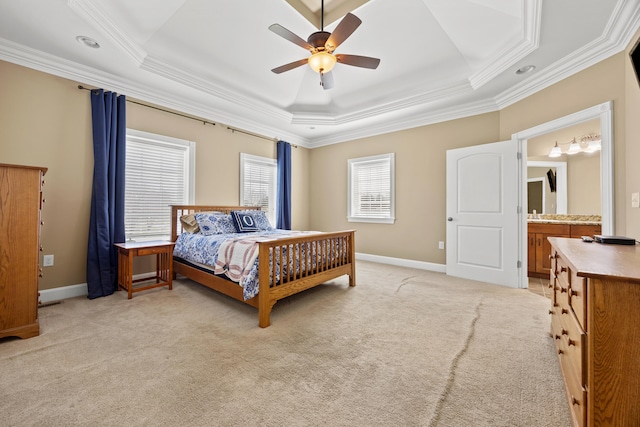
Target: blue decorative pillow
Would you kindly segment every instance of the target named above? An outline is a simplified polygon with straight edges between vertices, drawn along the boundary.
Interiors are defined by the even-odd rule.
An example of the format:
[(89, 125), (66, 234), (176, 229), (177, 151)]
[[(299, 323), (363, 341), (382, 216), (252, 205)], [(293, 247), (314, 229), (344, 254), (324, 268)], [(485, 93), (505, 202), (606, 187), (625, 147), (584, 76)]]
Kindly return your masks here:
[(237, 232), (241, 233), (267, 230), (271, 230), (273, 229), (264, 211), (256, 210), (250, 210), (246, 211), (232, 211), (231, 214)]
[(225, 234), (236, 233), (234, 222), (230, 215), (205, 213), (198, 213), (194, 215), (198, 224), (201, 234), (206, 235)]

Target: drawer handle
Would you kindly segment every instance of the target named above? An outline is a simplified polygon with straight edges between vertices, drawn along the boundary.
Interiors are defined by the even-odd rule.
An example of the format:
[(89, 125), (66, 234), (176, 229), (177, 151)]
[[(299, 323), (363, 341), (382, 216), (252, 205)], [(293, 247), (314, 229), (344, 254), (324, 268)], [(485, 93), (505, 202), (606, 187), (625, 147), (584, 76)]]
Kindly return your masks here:
[(563, 335), (568, 335), (568, 331), (563, 329), (561, 331), (562, 336)]
[(564, 308), (561, 309), (561, 314), (568, 314), (568, 310)]
[(559, 355), (565, 354), (563, 353), (565, 352), (561, 349), (558, 349), (558, 351), (557, 351)]
[(577, 399), (572, 395), (571, 397), (571, 401), (573, 405), (578, 405), (578, 406), (580, 405), (580, 401)]
[(555, 334), (554, 338), (556, 339), (554, 340), (559, 340), (562, 338), (560, 337), (562, 336)]
[(567, 288), (561, 287), (560, 293), (561, 291), (561, 293), (565, 293), (567, 292)]
[(571, 296), (578, 296), (578, 292), (574, 290), (571, 290)]
[(547, 312), (551, 315), (553, 315), (554, 311), (553, 313), (553, 309), (552, 311), (551, 309)]
[(575, 341), (569, 338), (568, 341), (567, 340), (569, 346), (574, 346), (576, 345)]
[(560, 268), (561, 273), (562, 272), (566, 272), (567, 270), (567, 268), (563, 266)]

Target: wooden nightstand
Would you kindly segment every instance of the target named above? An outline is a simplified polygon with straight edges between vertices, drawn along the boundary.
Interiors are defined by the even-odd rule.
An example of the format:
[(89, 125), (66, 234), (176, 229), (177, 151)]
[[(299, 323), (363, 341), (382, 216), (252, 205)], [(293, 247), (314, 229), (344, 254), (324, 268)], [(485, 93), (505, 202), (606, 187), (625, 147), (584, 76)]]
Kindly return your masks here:
[[(162, 286), (167, 286), (171, 291), (172, 287), (173, 269), (172, 254), (175, 243), (167, 241), (150, 241), (146, 242), (138, 242), (118, 243), (114, 245), (118, 248), (118, 289), (128, 290), (128, 299), (132, 299), (132, 293)], [(133, 280), (133, 259), (137, 256), (156, 255), (156, 275)], [(149, 284), (141, 284), (134, 287), (135, 283), (152, 281), (156, 282)]]

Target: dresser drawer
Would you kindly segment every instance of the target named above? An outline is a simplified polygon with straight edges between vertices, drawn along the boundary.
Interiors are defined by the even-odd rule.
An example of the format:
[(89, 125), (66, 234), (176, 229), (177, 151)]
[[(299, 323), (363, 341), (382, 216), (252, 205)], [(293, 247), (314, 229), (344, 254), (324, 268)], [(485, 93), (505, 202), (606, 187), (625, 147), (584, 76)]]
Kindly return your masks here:
[(560, 315), (560, 311), (559, 307), (551, 307), (553, 308), (549, 311), (551, 315), (551, 335), (557, 348), (562, 344), (563, 335), (562, 332), (562, 327)]
[(585, 389), (574, 376), (572, 376), (570, 371), (565, 370), (563, 365), (563, 373), (565, 382), (565, 386), (567, 393), (567, 397), (574, 426), (583, 427), (587, 425), (586, 421), (587, 417), (587, 392)]
[[(557, 257), (555, 261), (556, 268), (555, 271), (555, 275), (558, 280), (558, 284), (561, 288), (561, 292), (568, 295), (568, 290), (570, 283), (571, 271), (569, 267), (565, 261), (561, 257)], [(562, 289), (563, 288), (566, 290), (562, 291)]]
[(587, 298), (586, 279), (582, 277), (578, 277), (574, 272), (571, 277), (571, 280), (569, 296), (569, 302), (582, 329), (586, 331), (587, 329)]
[(586, 385), (587, 381), (584, 359), (584, 355), (586, 351), (586, 335), (580, 327), (578, 322), (571, 310), (562, 312), (562, 309), (560, 314), (561, 334), (561, 340), (564, 345), (564, 354), (566, 357), (566, 362), (575, 374), (581, 385)]

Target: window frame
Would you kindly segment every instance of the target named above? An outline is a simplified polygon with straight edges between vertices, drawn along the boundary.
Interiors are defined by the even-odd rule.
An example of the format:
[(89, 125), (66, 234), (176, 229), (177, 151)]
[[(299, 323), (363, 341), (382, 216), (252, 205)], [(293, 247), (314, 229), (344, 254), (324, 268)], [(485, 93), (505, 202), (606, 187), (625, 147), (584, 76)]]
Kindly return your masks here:
[(273, 173), (272, 190), (268, 196), (269, 198), (269, 205), (273, 209), (265, 211), (270, 222), (273, 227), (276, 228), (277, 194), (277, 160), (269, 157), (259, 156), (240, 152), (240, 196), (239, 201), (241, 206), (256, 206), (252, 205), (244, 204), (244, 194), (245, 164), (247, 161), (267, 164), (271, 167), (273, 167)]
[[(182, 149), (186, 154), (184, 160), (185, 192), (183, 202), (180, 204), (190, 205), (194, 204), (195, 196), (196, 154), (196, 146), (195, 142), (168, 136), (127, 128), (126, 135), (127, 153), (129, 148), (129, 140), (142, 144), (176, 148)], [(167, 207), (167, 222), (169, 226), (169, 231), (165, 234), (157, 234), (145, 236), (132, 236), (125, 234), (126, 241), (131, 242), (140, 242), (156, 240), (170, 240), (171, 218), (169, 207)], [(125, 231), (126, 229), (126, 205), (125, 201)], [(125, 179), (125, 195), (128, 180)]]
[[(349, 222), (375, 223), (388, 224), (395, 224), (395, 153), (382, 154), (358, 158), (348, 159), (348, 214), (347, 218)], [(355, 204), (355, 179), (354, 168), (359, 165), (369, 162), (376, 162), (382, 160), (389, 160), (389, 181), (390, 203), (389, 215), (363, 215), (358, 213)]]

